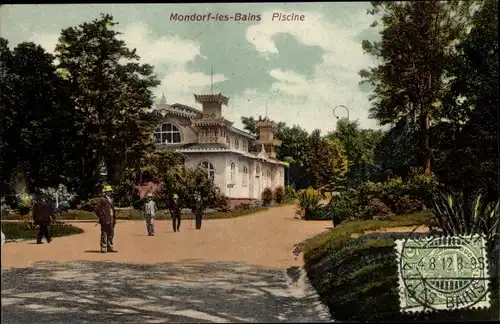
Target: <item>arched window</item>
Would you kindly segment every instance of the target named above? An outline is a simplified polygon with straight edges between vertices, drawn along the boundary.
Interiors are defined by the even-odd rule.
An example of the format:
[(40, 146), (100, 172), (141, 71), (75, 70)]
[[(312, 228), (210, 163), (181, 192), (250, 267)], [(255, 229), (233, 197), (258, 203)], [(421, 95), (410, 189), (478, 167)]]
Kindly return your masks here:
[(171, 123), (163, 123), (156, 128), (154, 135), (154, 142), (157, 144), (164, 144), (181, 143), (181, 133), (178, 127)]
[(208, 175), (210, 179), (214, 180), (215, 176), (215, 170), (214, 166), (210, 163), (206, 161), (199, 163), (199, 167), (200, 167), (206, 170)]
[(248, 143), (245, 139), (243, 142), (243, 151), (247, 152), (248, 150)]
[(235, 163), (233, 162), (231, 162), (230, 167), (230, 183), (233, 184), (235, 183), (235, 172), (236, 168), (235, 167)]
[(227, 136), (226, 137), (226, 142), (229, 148), (231, 148), (231, 140), (229, 135)]
[(248, 170), (247, 166), (244, 166), (243, 169), (242, 180), (242, 184), (243, 186), (247, 186), (248, 184)]
[(257, 165), (256, 168), (255, 177), (258, 178), (260, 177), (261, 170), (259, 165)]
[(239, 149), (239, 143), (238, 139), (235, 139), (235, 149)]

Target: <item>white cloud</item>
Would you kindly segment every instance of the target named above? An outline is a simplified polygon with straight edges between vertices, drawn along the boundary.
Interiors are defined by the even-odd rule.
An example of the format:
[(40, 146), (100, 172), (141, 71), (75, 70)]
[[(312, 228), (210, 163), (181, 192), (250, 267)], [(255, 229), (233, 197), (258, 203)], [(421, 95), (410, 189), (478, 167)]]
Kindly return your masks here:
[(40, 45), (48, 52), (53, 54), (55, 50), (55, 48), (58, 42), (58, 39), (60, 35), (59, 33), (49, 33), (45, 34), (34, 34), (30, 37), (28, 41), (30, 41)]
[[(367, 94), (362, 92), (358, 86), (360, 79), (358, 75), (359, 70), (373, 65), (373, 59), (363, 53), (359, 40), (355, 39), (359, 32), (368, 27), (373, 18), (362, 12), (347, 22), (330, 22), (321, 13), (313, 12), (293, 12), (293, 14), (304, 15), (304, 21), (284, 22), (272, 21), (272, 14), (278, 10), (262, 13), (263, 20), (258, 24), (250, 26), (247, 30), (246, 35), (247, 40), (265, 57), (280, 54), (273, 40), (274, 36), (285, 33), (295, 37), (301, 44), (321, 47), (325, 52), (321, 62), (316, 65), (313, 77), (302, 76), (292, 70), (272, 69), (268, 72), (275, 80), (269, 92), (265, 93), (256, 93), (252, 90), (253, 100), (249, 101), (243, 98), (248, 92), (243, 94), (241, 98), (234, 98), (233, 102), (234, 108), (233, 114), (236, 115), (236, 111), (254, 111), (256, 115), (265, 113), (264, 105), (267, 99), (269, 117), (279, 120), (286, 120), (290, 124), (298, 124), (309, 130), (319, 128), (324, 131), (333, 130), (336, 120), (331, 112), (336, 105), (346, 105), (350, 111), (350, 119), (358, 119), (363, 127), (378, 127), (377, 122), (368, 118), (368, 110), (370, 106)], [(346, 112), (340, 111), (338, 115), (345, 116)], [(292, 12), (283, 12), (283, 14), (292, 14)]]
[(188, 62), (193, 60), (198, 56), (202, 57), (200, 53), (200, 44), (193, 41), (181, 38), (175, 35), (165, 36), (158, 38), (154, 38), (147, 25), (141, 23), (138, 23), (127, 26), (122, 32), (122, 37), (126, 42), (128, 47), (137, 49), (137, 52), (145, 62), (155, 65), (168, 63), (171, 66), (181, 68)]
[[(198, 57), (205, 59), (200, 53), (201, 44), (195, 41), (182, 38), (176, 35), (169, 35), (155, 38), (146, 24), (140, 23), (136, 23), (120, 28), (116, 29), (123, 34), (119, 37), (126, 42), (126, 46), (130, 48), (136, 48), (138, 54), (141, 58), (141, 62), (154, 65), (156, 73), (166, 71), (170, 72), (161, 79), (161, 85), (155, 89), (155, 94), (159, 99), (163, 91), (169, 104), (177, 102), (189, 105), (193, 103), (193, 92), (198, 92), (210, 85), (213, 80), (214, 84), (227, 80), (223, 74), (216, 74), (212, 76), (199, 72), (188, 72), (186, 64), (192, 61)], [(53, 53), (58, 40), (59, 34), (32, 34), (30, 41), (40, 44), (48, 51)]]
[(141, 58), (141, 62), (153, 64), (157, 73), (163, 70), (168, 72), (161, 80), (161, 85), (155, 91), (156, 97), (160, 98), (163, 91), (169, 104), (176, 102), (191, 105), (193, 102), (193, 92), (199, 92), (211, 84), (212, 80), (214, 84), (227, 80), (223, 74), (215, 74), (212, 79), (208, 74), (197, 72), (189, 72), (186, 67), (186, 64), (199, 57), (206, 59), (200, 52), (201, 44), (195, 41), (181, 38), (176, 35), (171, 35), (155, 38), (147, 26), (142, 23), (137, 23), (128, 26), (122, 30), (122, 36), (128, 47), (137, 49), (137, 53)]

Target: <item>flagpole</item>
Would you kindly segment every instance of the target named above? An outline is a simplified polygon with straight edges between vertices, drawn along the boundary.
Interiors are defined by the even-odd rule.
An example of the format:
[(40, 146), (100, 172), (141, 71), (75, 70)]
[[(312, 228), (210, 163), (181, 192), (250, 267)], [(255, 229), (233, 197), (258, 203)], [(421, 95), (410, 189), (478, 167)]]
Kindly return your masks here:
[(213, 65), (212, 63), (211, 72), (211, 94), (213, 94)]

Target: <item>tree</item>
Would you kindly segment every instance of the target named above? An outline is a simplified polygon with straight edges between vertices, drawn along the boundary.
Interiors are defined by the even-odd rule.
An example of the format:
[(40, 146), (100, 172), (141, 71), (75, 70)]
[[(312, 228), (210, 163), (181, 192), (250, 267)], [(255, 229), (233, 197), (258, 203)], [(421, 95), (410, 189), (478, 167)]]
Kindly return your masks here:
[(454, 146), (450, 147), (444, 164), (448, 167), (445, 170), (447, 180), (454, 185), (470, 191), (476, 188), (488, 189), (492, 197), (498, 198), (499, 192), (499, 150), (498, 146), (499, 132), (498, 63), (498, 1), (488, 0), (482, 2), (472, 19), (473, 27), (465, 39), (458, 47), (458, 55), (453, 63), (452, 73), (455, 77), (452, 82), (447, 104), (442, 111), (449, 117), (445, 124), (450, 125), (455, 125), (452, 130), (455, 137)]
[(346, 174), (348, 166), (348, 160), (343, 147), (339, 140), (333, 139), (327, 139), (322, 137), (319, 130), (314, 130), (309, 138), (307, 148), (308, 148), (307, 155), (304, 164), (304, 168), (307, 175), (308, 185), (318, 188), (324, 187), (328, 189), (333, 190)]
[(71, 94), (68, 83), (59, 77), (54, 66), (54, 57), (38, 45), (31, 43), (19, 43), (12, 52), (8, 47), (8, 42), (4, 39), (0, 39), (1, 73), (2, 89), (0, 93), (2, 104), (0, 113), (1, 119), (1, 140), (0, 146), (3, 157), (0, 161), (1, 192), (4, 194), (11, 190), (12, 182), (16, 176), (21, 175), (25, 179), (29, 192), (35, 188), (54, 187), (66, 182), (65, 177), (70, 169), (66, 166), (69, 161), (68, 154), (75, 139), (76, 130), (73, 126), (75, 118), (72, 112)]
[[(214, 201), (217, 194), (217, 188), (204, 169), (200, 168), (192, 168), (181, 165), (169, 168), (168, 170), (164, 175), (164, 181), (161, 190), (158, 195), (159, 199), (166, 202), (168, 208), (172, 214), (179, 214), (182, 207), (194, 209), (196, 204), (195, 197), (198, 192), (202, 198), (202, 208), (206, 207), (208, 202)], [(177, 195), (178, 199), (177, 204), (175, 201), (174, 196)]]
[(418, 130), (417, 125), (407, 119), (401, 119), (397, 124), (388, 131), (376, 146), (374, 150), (374, 158), (378, 170), (374, 180), (383, 181), (395, 177), (400, 177), (405, 178), (410, 175), (411, 170), (418, 167), (418, 154), (414, 149), (418, 144)]
[(364, 81), (372, 83), (374, 87), (372, 98), (373, 104), (371, 115), (383, 124), (392, 124), (410, 115), (419, 126), (421, 164), (426, 174), (431, 174), (431, 153), (429, 141), (430, 119), (439, 119), (440, 108), (447, 85), (446, 72), (455, 51), (455, 43), (464, 37), (469, 20), (469, 12), (473, 1), (412, 1), (408, 2), (372, 1), (373, 10), (368, 13), (382, 15), (382, 41), (374, 43), (363, 41), (363, 50), (379, 59), (380, 65), (369, 70), (362, 70), (360, 74)]
[(146, 152), (152, 149), (151, 135), (154, 125), (153, 115), (147, 112), (153, 103), (151, 88), (160, 85), (150, 65), (137, 63), (140, 59), (135, 50), (127, 49), (125, 42), (117, 37), (121, 34), (113, 29), (117, 24), (111, 15), (102, 14), (100, 19), (62, 30), (56, 49), (56, 56), (60, 63), (59, 67), (73, 87), (74, 113), (78, 118), (78, 124), (73, 126), (79, 130), (78, 139), (74, 149), (85, 155), (80, 169), (85, 176), (85, 181), (79, 191), (84, 195), (96, 191), (98, 187), (100, 166), (104, 163), (107, 168), (110, 183), (115, 184), (119, 183), (126, 167), (138, 168), (137, 163)]
[(335, 139), (340, 141), (346, 152), (349, 160), (347, 177), (350, 184), (354, 185), (358, 185), (370, 179), (376, 169), (374, 155), (375, 148), (381, 140), (383, 136), (382, 130), (360, 129), (358, 121), (350, 121), (344, 118), (338, 120), (335, 132), (330, 133), (326, 137), (330, 139)]

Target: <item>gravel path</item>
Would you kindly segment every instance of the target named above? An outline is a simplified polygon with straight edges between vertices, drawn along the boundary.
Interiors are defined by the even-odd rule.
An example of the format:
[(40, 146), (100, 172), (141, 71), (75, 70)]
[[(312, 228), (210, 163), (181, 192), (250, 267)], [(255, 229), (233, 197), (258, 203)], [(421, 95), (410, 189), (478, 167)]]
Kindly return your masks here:
[(231, 219), (206, 221), (199, 232), (187, 221), (183, 221), (180, 233), (173, 233), (169, 221), (159, 221), (156, 225), (156, 237), (145, 236), (145, 223), (135, 221), (118, 222), (116, 229), (115, 247), (119, 252), (115, 254), (98, 254), (99, 228), (87, 223), (77, 224), (87, 232), (73, 237), (57, 238), (50, 244), (37, 245), (32, 242), (6, 243), (2, 249), (2, 323), (160, 323), (183, 322), (325, 322), (330, 320), (299, 269), (301, 262), (292, 255), (293, 245), (328, 228), (331, 222), (306, 222), (293, 219), (294, 206), (284, 206), (249, 216)]

